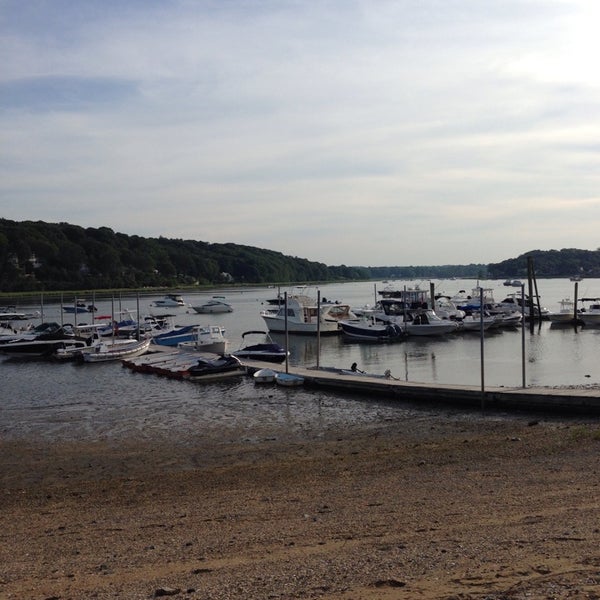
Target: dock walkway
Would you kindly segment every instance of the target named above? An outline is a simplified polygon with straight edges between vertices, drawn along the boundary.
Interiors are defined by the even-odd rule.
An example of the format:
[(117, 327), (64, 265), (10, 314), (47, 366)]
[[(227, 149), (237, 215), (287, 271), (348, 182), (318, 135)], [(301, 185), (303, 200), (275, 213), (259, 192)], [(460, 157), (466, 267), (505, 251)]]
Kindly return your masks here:
[[(600, 414), (600, 388), (590, 387), (573, 388), (547, 387), (487, 387), (482, 391), (481, 386), (424, 383), (404, 381), (389, 377), (349, 372), (341, 369), (315, 368), (288, 366), (288, 372), (303, 377), (305, 385), (336, 390), (365, 395), (375, 395), (386, 398), (410, 401), (424, 401), (456, 406), (468, 406), (493, 409), (512, 409), (544, 412), (548, 411), (577, 414)], [(285, 366), (275, 366), (271, 363), (265, 363), (246, 360), (242, 361), (248, 372), (252, 373), (262, 368), (270, 368), (276, 371), (285, 372)]]

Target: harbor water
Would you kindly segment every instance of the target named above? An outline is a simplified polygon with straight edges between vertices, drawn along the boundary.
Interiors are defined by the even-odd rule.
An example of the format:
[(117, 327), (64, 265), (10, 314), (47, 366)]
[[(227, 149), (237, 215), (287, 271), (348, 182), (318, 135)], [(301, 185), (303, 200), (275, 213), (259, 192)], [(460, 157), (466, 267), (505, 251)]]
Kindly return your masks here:
[[(188, 439), (212, 428), (228, 428), (242, 439), (283, 435), (325, 435), (330, 427), (354, 423), (375, 424), (404, 415), (419, 418), (419, 407), (396, 401), (305, 389), (255, 385), (247, 376), (214, 383), (194, 383), (134, 373), (117, 363), (88, 364), (62, 363), (49, 360), (0, 360), (3, 384), (0, 405), (0, 433), (3, 439), (30, 437), (46, 440), (90, 439), (125, 439), (132, 434), (150, 439), (160, 436)], [(520, 328), (487, 330), (482, 341), (477, 331), (434, 337), (410, 337), (396, 344), (353, 343), (340, 336), (309, 337), (289, 335), (290, 365), (348, 368), (355, 362), (365, 372), (382, 374), (387, 370), (398, 379), (416, 382), (481, 385), (483, 375), (485, 386), (521, 387), (524, 367), (526, 386), (578, 387), (600, 386), (599, 350), (600, 328), (553, 326), (546, 320), (532, 329)], [(269, 307), (267, 301), (278, 294), (277, 288), (232, 288), (200, 293), (185, 292), (184, 301), (196, 306), (214, 295), (224, 296), (234, 309), (231, 313), (207, 315), (184, 309), (174, 318), (177, 324), (218, 324), (226, 328), (230, 351), (239, 348), (243, 331), (266, 329), (259, 312)], [(359, 307), (372, 303), (387, 283), (360, 282), (319, 286), (321, 297)], [(493, 289), (496, 302), (519, 289), (503, 286), (502, 281), (446, 280), (434, 281), (436, 293), (455, 294), (461, 289), (469, 293), (479, 286)], [(151, 304), (158, 296), (126, 296), (95, 302), (99, 315), (139, 309), (141, 316), (152, 312)], [(560, 300), (574, 295), (574, 283), (566, 279), (539, 280), (537, 284), (542, 306), (558, 311)], [(59, 303), (19, 306), (22, 312), (42, 311), (45, 321), (74, 323), (75, 315), (63, 313)], [(585, 280), (579, 283), (578, 297), (600, 296), (600, 280)], [(392, 282), (398, 287), (418, 285), (428, 291), (430, 282)], [(78, 323), (91, 322), (91, 314), (78, 314)], [(284, 346), (285, 335), (271, 336)], [(72, 299), (64, 298), (64, 304), (73, 303)], [(443, 413), (446, 409), (429, 409)]]

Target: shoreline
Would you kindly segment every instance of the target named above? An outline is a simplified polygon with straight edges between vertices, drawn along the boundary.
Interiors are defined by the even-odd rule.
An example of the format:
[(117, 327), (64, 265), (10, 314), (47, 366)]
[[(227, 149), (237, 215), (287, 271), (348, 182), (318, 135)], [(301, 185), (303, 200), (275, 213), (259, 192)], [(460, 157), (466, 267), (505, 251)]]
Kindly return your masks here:
[(75, 440), (52, 443), (26, 437), (0, 442), (1, 509), (0, 596), (9, 599), (152, 598), (159, 592), (180, 591), (173, 597), (209, 600), (230, 598), (433, 599), (600, 597), (595, 584), (600, 567), (597, 456), (600, 445), (600, 426), (596, 420), (497, 415), (477, 416), (458, 412), (444, 415), (416, 414), (379, 423), (333, 426), (316, 436), (308, 432), (275, 435), (239, 427), (194, 434), (108, 440)]

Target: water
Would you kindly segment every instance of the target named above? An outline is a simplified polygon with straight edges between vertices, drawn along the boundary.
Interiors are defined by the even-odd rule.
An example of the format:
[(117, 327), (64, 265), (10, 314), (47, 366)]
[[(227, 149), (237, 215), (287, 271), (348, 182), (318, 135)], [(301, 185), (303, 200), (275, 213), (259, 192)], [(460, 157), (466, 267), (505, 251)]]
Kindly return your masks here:
[[(378, 399), (354, 397), (320, 390), (288, 389), (275, 386), (255, 386), (249, 378), (207, 384), (179, 381), (134, 373), (116, 363), (85, 365), (39, 361), (1, 360), (3, 380), (0, 408), (0, 433), (4, 439), (27, 436), (43, 439), (124, 439), (133, 434), (150, 439), (165, 435), (182, 437), (225, 427), (242, 439), (284, 435), (324, 434), (335, 425), (376, 423), (414, 414), (414, 407)], [(388, 368), (395, 377), (412, 381), (481, 385), (481, 346), (478, 334), (468, 333), (437, 338), (410, 338), (398, 344), (364, 344), (345, 341), (342, 336), (322, 337), (319, 345), (315, 337), (290, 336), (290, 365), (321, 366), (349, 367), (355, 361), (363, 371), (382, 373)], [(553, 327), (546, 321), (525, 336), (526, 385), (563, 386), (600, 385), (597, 357), (600, 346), (600, 329)], [(184, 300), (195, 305), (216, 294), (225, 295), (235, 312), (219, 315), (200, 315), (190, 311), (176, 316), (177, 323), (221, 324), (226, 328), (231, 350), (239, 347), (243, 331), (266, 329), (259, 312), (267, 307), (266, 300), (275, 296), (277, 289), (260, 288), (240, 290), (228, 289), (202, 294), (185, 293)], [(520, 386), (522, 381), (522, 333), (520, 329), (486, 331), (484, 343), (484, 372), (486, 385)], [(373, 282), (321, 285), (321, 296), (359, 306), (376, 301)], [(574, 284), (567, 280), (538, 280), (538, 288), (543, 306), (555, 311), (561, 299), (574, 296)], [(135, 296), (97, 303), (99, 315), (138, 307)], [(436, 292), (455, 293), (461, 288), (471, 292), (477, 281), (436, 281)], [(62, 315), (59, 304), (43, 306), (44, 320), (74, 322), (74, 315)], [(579, 284), (579, 298), (600, 293), (600, 280), (585, 280)], [(481, 282), (482, 287), (493, 287), (496, 301), (515, 290), (497, 281)], [(141, 314), (148, 314), (153, 296), (139, 299)], [(77, 315), (78, 322), (89, 321), (91, 315)], [(20, 311), (39, 310), (40, 306), (20, 307)], [(421, 287), (428, 290), (430, 282), (420, 282)], [(285, 336), (272, 336), (282, 344)]]

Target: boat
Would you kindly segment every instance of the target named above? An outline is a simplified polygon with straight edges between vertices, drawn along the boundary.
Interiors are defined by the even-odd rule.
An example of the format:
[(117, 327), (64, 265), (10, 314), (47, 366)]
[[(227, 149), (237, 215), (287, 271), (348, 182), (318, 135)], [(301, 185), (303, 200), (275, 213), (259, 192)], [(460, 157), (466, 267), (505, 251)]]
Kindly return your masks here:
[(195, 336), (193, 340), (179, 343), (177, 347), (183, 350), (199, 352), (208, 352), (216, 354), (225, 354), (227, 350), (228, 341), (225, 337), (225, 330), (222, 326), (212, 325), (205, 327), (201, 326), (196, 329)]
[(395, 342), (403, 340), (406, 336), (406, 332), (402, 326), (396, 323), (383, 323), (379, 322), (374, 318), (356, 320), (340, 321), (340, 325), (343, 334), (346, 338), (354, 341), (373, 342)]
[(147, 352), (151, 342), (151, 338), (145, 338), (141, 340), (126, 340), (122, 339), (106, 340), (102, 340), (98, 343), (81, 351), (78, 358), (84, 362), (89, 363), (94, 363), (120, 360), (141, 355)]
[[(235, 357), (266, 362), (279, 363), (283, 362), (289, 354), (284, 347), (272, 340), (268, 332), (251, 330), (243, 333), (241, 347), (237, 350), (231, 353)], [(262, 336), (266, 338), (266, 341), (248, 345), (244, 345), (244, 341), (247, 336)]]
[(196, 313), (203, 314), (209, 314), (228, 313), (233, 311), (232, 306), (223, 300), (218, 297), (213, 297), (213, 298), (200, 305), (192, 305), (191, 307)]
[(253, 379), (255, 383), (274, 383), (277, 373), (277, 372), (272, 369), (268, 368), (264, 368), (256, 371), (253, 375)]
[(158, 345), (175, 347), (182, 343), (189, 342), (193, 342), (197, 339), (199, 326), (197, 325), (188, 325), (184, 326), (173, 326), (172, 328), (164, 330), (161, 329), (157, 329), (151, 332), (152, 342)]
[(459, 309), (452, 301), (450, 297), (445, 295), (436, 295), (434, 301), (434, 311), (439, 317), (443, 319), (460, 320), (464, 318), (466, 314), (464, 310)]
[(300, 376), (282, 372), (278, 372), (275, 377), (276, 384), (286, 387), (296, 387), (304, 385), (304, 378)]
[(581, 298), (580, 302), (590, 304), (587, 306), (583, 307), (579, 313), (579, 317), (585, 326), (592, 327), (600, 326), (600, 298)]
[(510, 279), (506, 279), (503, 284), (504, 286), (515, 287), (520, 287), (524, 284), (519, 280), (515, 279), (515, 280)]
[(440, 318), (434, 311), (428, 308), (409, 308), (406, 301), (401, 298), (385, 298), (380, 301), (383, 310), (383, 314), (378, 314), (377, 319), (387, 324), (394, 324), (399, 325), (406, 334), (413, 336), (428, 336), (443, 335), (457, 331), (459, 327), (458, 323), (453, 320)]
[(159, 317), (170, 317), (175, 315), (189, 312), (191, 306), (183, 300), (182, 296), (178, 294), (168, 294), (163, 297), (154, 301), (149, 304), (149, 311), (152, 316)]
[(14, 307), (2, 307), (0, 310), (0, 322), (10, 321), (17, 320), (28, 320), (38, 318), (40, 317), (40, 311), (35, 311), (32, 313), (26, 313), (14, 310)]
[(187, 370), (186, 379), (193, 381), (212, 381), (235, 376), (243, 375), (246, 371), (238, 359), (231, 355), (221, 355), (214, 358), (204, 357), (199, 358), (194, 366), (189, 367)]
[[(526, 319), (530, 319), (530, 298), (528, 294), (523, 294), (519, 293), (509, 294), (501, 301), (493, 306), (495, 309), (508, 312), (519, 312), (524, 311), (524, 315)], [(536, 319), (547, 319), (550, 312), (548, 309), (542, 306), (538, 307), (535, 297), (533, 300), (533, 314)]]
[(72, 328), (61, 325), (55, 322), (45, 322), (25, 332), (0, 336), (0, 353), (13, 358), (27, 358), (50, 357), (57, 349), (75, 346), (81, 348), (87, 347), (89, 340), (75, 336)]
[(305, 334), (339, 334), (341, 329), (339, 324), (341, 320), (356, 319), (348, 304), (334, 303), (321, 303), (317, 307), (317, 301), (310, 296), (302, 293), (287, 297), (287, 317), (286, 313), (286, 304), (281, 304), (277, 310), (264, 310), (260, 313), (268, 328), (272, 332), (278, 332), (282, 333), (286, 331), (286, 325), (288, 333)]
[(459, 322), (459, 327), (458, 331), (471, 332), (471, 331), (480, 332), (483, 325), (484, 331), (499, 324), (499, 319), (493, 315), (483, 312), (483, 319), (480, 312), (473, 312), (468, 315), (465, 315)]
[(157, 307), (162, 307), (160, 308), (168, 307), (172, 308), (183, 307), (187, 306), (181, 295), (177, 294), (167, 294), (162, 298), (154, 301), (151, 305)]
[(568, 324), (572, 325), (583, 321), (579, 318), (579, 311), (576, 311), (575, 302), (568, 298), (564, 298), (559, 303), (559, 311), (551, 311), (548, 315), (548, 319), (553, 325), (564, 324)]
[(98, 309), (92, 304), (86, 304), (86, 301), (82, 299), (78, 299), (72, 304), (62, 305), (62, 310), (66, 313), (72, 314), (79, 313), (85, 313), (94, 312)]

